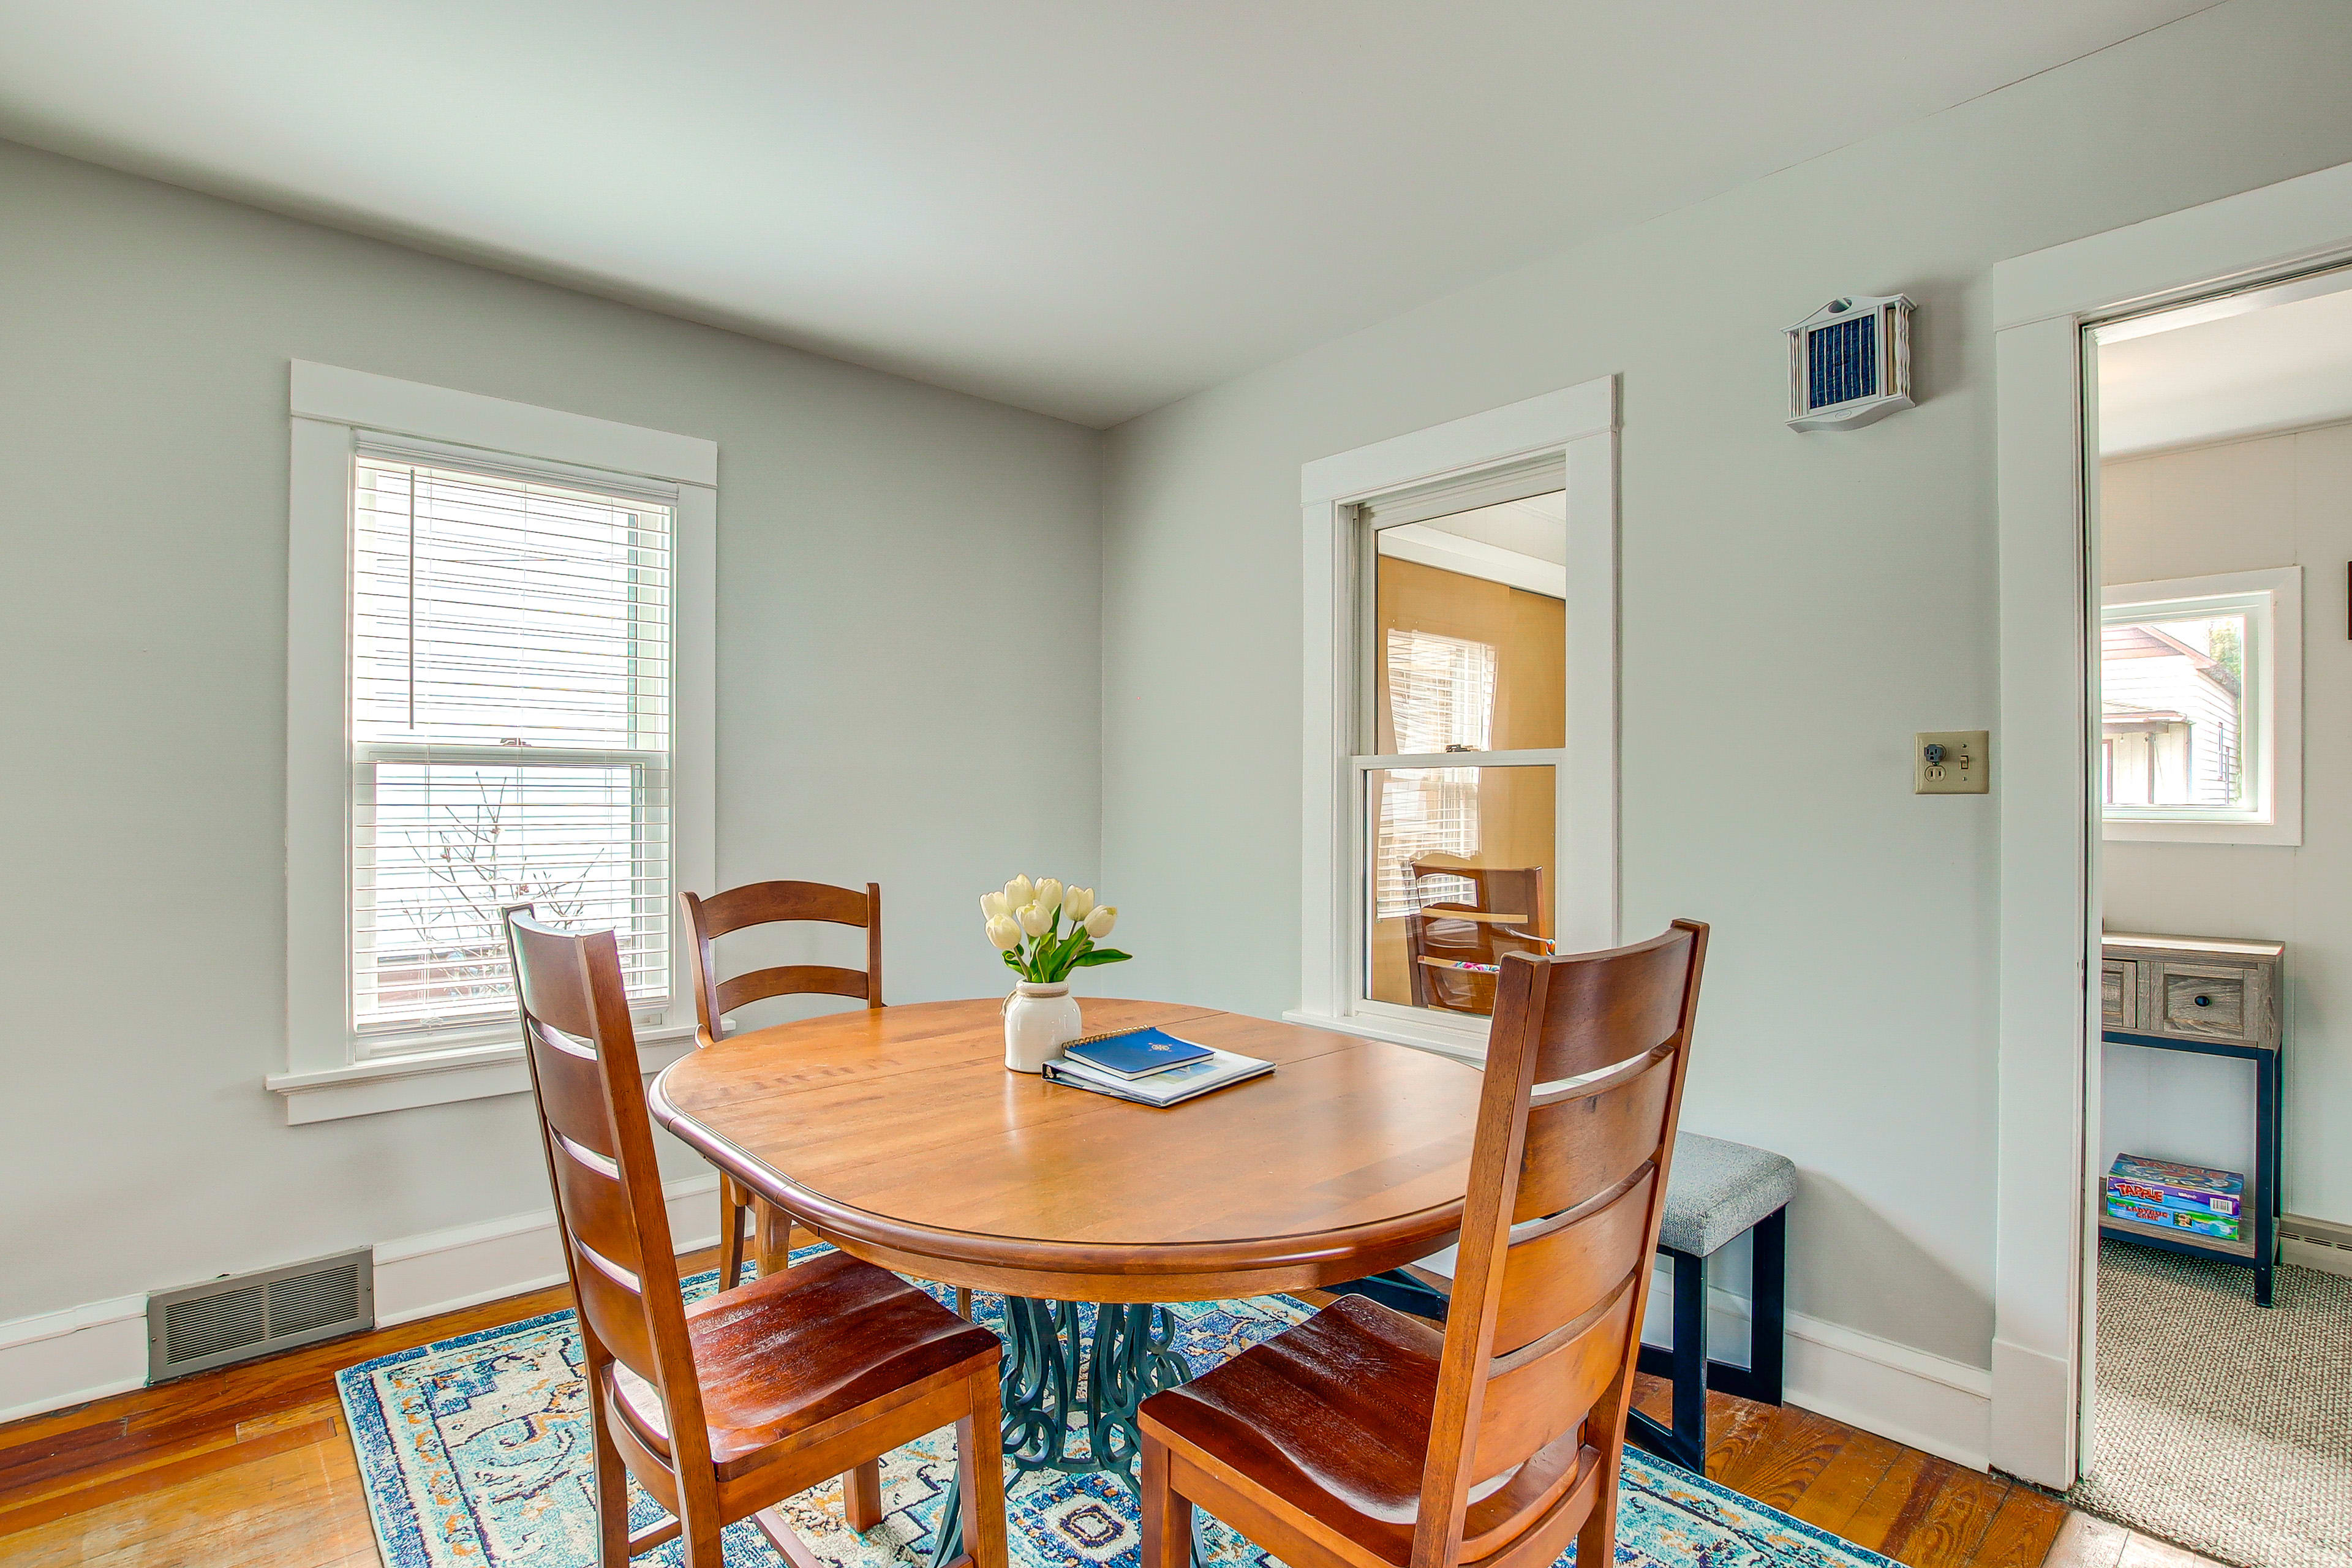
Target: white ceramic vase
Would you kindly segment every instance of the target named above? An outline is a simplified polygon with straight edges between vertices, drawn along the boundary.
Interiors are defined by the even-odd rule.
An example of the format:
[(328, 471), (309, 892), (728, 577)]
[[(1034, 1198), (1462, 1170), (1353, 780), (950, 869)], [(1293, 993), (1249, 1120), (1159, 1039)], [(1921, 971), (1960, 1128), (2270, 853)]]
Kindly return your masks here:
[(1070, 994), (1069, 982), (1042, 983), (1021, 981), (1004, 1005), (1005, 1067), (1009, 1070), (1034, 1074), (1060, 1053), (1062, 1046), (1082, 1036), (1079, 1003)]

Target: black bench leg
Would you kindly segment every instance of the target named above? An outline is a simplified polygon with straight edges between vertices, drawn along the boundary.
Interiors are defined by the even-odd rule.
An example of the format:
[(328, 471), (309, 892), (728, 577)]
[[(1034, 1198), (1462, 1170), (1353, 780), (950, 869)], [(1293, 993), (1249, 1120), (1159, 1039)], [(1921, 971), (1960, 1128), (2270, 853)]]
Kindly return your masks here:
[(1748, 1392), (1746, 1396), (1777, 1405), (1784, 1403), (1784, 1350), (1786, 1302), (1786, 1209), (1776, 1210), (1754, 1226), (1752, 1247), (1752, 1296)]
[(1673, 1426), (1667, 1428), (1637, 1410), (1629, 1414), (1627, 1437), (1640, 1447), (1703, 1476), (1706, 1442), (1706, 1402), (1708, 1375), (1706, 1267), (1704, 1258), (1664, 1247), (1674, 1265), (1674, 1341), (1671, 1354)]

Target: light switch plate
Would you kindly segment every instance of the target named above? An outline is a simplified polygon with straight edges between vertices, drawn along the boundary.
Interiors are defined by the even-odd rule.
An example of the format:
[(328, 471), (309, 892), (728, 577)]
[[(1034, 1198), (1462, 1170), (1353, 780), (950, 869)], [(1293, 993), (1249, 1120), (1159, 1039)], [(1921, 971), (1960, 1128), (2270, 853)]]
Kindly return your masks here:
[[(1989, 794), (1989, 731), (1916, 732), (1915, 742), (1915, 795)], [(1930, 762), (1930, 747), (1940, 747), (1939, 760)]]

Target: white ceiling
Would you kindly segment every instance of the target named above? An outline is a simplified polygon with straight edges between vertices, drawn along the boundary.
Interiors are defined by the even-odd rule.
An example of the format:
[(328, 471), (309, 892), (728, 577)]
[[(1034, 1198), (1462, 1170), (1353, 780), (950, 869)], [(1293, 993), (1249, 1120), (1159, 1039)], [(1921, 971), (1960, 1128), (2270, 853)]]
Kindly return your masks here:
[[(1101, 426), (1568, 244), (1692, 202), (2204, 8), (2207, 0), (0, 0), (0, 134), (273, 208), (555, 280)], [(1823, 277), (1822, 294), (1874, 280)]]
[(2338, 291), (2101, 345), (2098, 353), (2100, 447), (2103, 456), (2113, 457), (2352, 418), (2352, 275)]

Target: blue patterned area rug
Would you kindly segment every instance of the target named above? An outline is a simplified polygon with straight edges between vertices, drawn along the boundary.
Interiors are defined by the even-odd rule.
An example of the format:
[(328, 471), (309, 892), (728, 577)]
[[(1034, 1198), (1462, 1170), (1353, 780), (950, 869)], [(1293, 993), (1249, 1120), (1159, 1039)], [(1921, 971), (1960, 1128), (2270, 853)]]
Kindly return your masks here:
[[(586, 1568), (596, 1560), (589, 1424), (572, 1315), (568, 1310), (365, 1362), (337, 1375), (386, 1568)], [(1617, 1562), (1631, 1568), (1891, 1568), (1887, 1559), (1630, 1448), (1622, 1468)], [(882, 1461), (885, 1521), (863, 1537), (843, 1522), (837, 1479), (789, 1500), (782, 1510), (819, 1558), (835, 1568), (919, 1568), (927, 1560), (955, 1462), (950, 1428), (895, 1451)], [(1140, 1534), (1134, 1505), (1123, 1486), (1102, 1476), (1028, 1475), (1008, 1486), (1013, 1568), (1094, 1568), (1138, 1563)], [(1197, 1373), (1312, 1313), (1305, 1304), (1277, 1297), (1177, 1305), (1177, 1347)], [(1278, 1568), (1282, 1566), (1203, 1514), (1197, 1535), (1210, 1568)], [(730, 1568), (788, 1568), (768, 1540), (748, 1520), (725, 1532)], [(644, 1528), (665, 1516), (632, 1483), (631, 1528)], [(1002, 1332), (1002, 1301), (976, 1295), (975, 1314)], [(674, 1542), (633, 1562), (675, 1568), (680, 1549)], [(688, 1281), (690, 1298), (712, 1289), (714, 1275)]]

